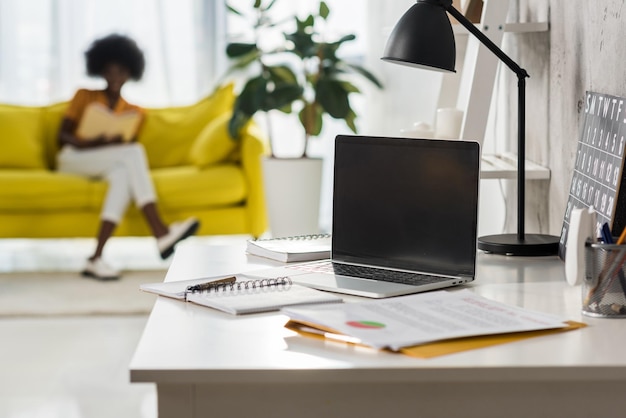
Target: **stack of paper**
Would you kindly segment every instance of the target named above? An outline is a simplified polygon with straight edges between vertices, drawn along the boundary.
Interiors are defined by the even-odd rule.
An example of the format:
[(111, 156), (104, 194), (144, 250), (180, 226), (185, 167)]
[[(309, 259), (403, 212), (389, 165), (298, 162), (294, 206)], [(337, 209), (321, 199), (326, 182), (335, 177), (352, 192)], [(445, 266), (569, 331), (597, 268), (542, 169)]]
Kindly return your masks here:
[[(291, 319), (286, 326), (291, 329), (306, 335), (317, 335), (329, 339), (366, 345), (374, 348), (401, 351), (410, 355), (416, 354), (411, 351), (413, 347), (434, 342), (471, 337), (517, 333), (521, 335), (530, 331), (572, 329), (585, 325), (570, 322), (558, 317), (504, 304), (481, 297), (468, 290), (459, 291), (439, 291), (380, 300), (312, 308), (288, 308), (281, 311)], [(508, 341), (504, 340), (485, 344), (486, 345)]]

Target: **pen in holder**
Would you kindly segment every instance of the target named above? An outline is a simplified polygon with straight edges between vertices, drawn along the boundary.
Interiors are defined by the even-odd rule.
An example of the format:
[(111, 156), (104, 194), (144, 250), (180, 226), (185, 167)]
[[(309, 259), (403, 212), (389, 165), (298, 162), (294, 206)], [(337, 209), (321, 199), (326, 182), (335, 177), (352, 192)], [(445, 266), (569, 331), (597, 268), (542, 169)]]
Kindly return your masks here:
[(582, 311), (584, 315), (595, 317), (626, 317), (626, 245), (592, 243), (587, 241), (585, 245), (585, 273), (582, 285), (582, 296), (583, 300)]

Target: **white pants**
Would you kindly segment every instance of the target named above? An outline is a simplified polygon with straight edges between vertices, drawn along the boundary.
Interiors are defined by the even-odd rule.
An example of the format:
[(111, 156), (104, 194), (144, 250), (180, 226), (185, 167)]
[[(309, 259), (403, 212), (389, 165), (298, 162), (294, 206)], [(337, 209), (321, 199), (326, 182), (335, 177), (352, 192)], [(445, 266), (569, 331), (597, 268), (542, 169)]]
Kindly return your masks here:
[(108, 189), (101, 215), (102, 220), (110, 221), (117, 224), (122, 218), (131, 200), (140, 208), (147, 204), (156, 201), (156, 195), (149, 173), (149, 169), (143, 146), (137, 143), (130, 143), (83, 150), (74, 148), (70, 146), (64, 146), (58, 156), (58, 170), (62, 172), (76, 174), (98, 179), (105, 179), (108, 183)]

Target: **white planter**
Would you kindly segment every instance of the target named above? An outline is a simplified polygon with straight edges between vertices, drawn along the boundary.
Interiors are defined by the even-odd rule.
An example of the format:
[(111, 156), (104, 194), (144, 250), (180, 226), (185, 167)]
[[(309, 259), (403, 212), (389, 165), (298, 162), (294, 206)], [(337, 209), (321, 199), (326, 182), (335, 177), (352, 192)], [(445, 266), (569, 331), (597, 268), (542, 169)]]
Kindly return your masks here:
[(323, 162), (322, 158), (264, 158), (263, 166), (264, 183), (271, 235), (275, 237), (315, 234), (319, 233), (319, 220), (322, 168)]

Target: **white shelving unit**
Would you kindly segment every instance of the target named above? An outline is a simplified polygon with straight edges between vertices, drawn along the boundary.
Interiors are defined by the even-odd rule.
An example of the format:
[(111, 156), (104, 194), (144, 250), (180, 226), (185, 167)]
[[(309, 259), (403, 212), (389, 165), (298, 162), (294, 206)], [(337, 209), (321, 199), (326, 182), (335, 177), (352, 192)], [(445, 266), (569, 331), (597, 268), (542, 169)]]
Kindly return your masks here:
[[(457, 41), (457, 73), (444, 75), (438, 107), (456, 107), (464, 112), (460, 138), (475, 139), (482, 143), (485, 135), (496, 75), (500, 62), (494, 54), (485, 47), (461, 25), (457, 23), (453, 25)], [(548, 22), (532, 22), (526, 23), (506, 22), (510, 0), (484, 0), (480, 23), (476, 26), (497, 45), (501, 46), (504, 33), (516, 33), (541, 32), (549, 30)], [(483, 179), (515, 179), (517, 175), (517, 158), (514, 154), (496, 155), (483, 154), (481, 175)], [(526, 179), (533, 180), (550, 179), (550, 170), (527, 159), (526, 164)]]
[[(517, 155), (512, 153), (506, 153), (502, 154), (483, 154), (481, 164), (481, 179), (517, 179)], [(526, 172), (526, 180), (544, 180), (550, 178), (550, 170), (527, 159), (525, 164)]]

